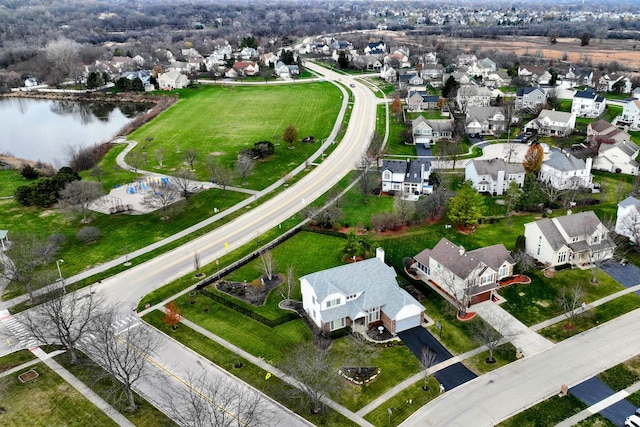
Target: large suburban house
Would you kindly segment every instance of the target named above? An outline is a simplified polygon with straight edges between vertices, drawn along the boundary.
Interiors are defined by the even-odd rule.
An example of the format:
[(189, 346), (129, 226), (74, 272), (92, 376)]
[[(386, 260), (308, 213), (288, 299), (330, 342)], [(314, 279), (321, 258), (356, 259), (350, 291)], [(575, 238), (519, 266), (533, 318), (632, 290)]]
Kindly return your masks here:
[(505, 114), (503, 108), (490, 106), (482, 107), (469, 106), (467, 109), (465, 123), (466, 132), (470, 135), (481, 134), (489, 134), (498, 135), (505, 131), (507, 127)]
[(497, 71), (496, 63), (488, 58), (485, 59), (474, 61), (467, 66), (467, 74), (474, 76), (481, 76), (485, 79), (491, 73)]
[(491, 99), (491, 91), (486, 87), (480, 87), (472, 85), (466, 85), (460, 87), (457, 92), (456, 101), (459, 109), (465, 114), (469, 107), (485, 107), (490, 105)]
[(412, 132), (414, 144), (422, 144), (428, 148), (439, 140), (452, 138), (454, 125), (452, 119), (448, 119), (428, 120), (421, 115), (412, 121)]
[(579, 69), (574, 67), (570, 67), (568, 71), (563, 78), (563, 83), (567, 83), (565, 85), (571, 88), (578, 86), (586, 86), (591, 87), (593, 83), (593, 70), (587, 69)]
[(538, 86), (533, 87), (528, 87), (518, 88), (516, 92), (516, 97), (514, 105), (516, 110), (536, 111), (543, 108), (546, 103), (546, 92)]
[(625, 93), (631, 93), (632, 89), (632, 85), (631, 81), (628, 76), (616, 73), (605, 73), (598, 77), (594, 84), (596, 86), (596, 90), (601, 91)]
[(408, 96), (406, 100), (407, 111), (416, 112), (421, 112), (425, 110), (435, 109), (439, 108), (440, 96), (438, 95), (431, 95), (424, 91), (409, 90)]
[(640, 130), (640, 99), (633, 99), (623, 105), (623, 110), (621, 115), (616, 117), (616, 125), (624, 125), (628, 126), (632, 130)]
[(617, 234), (625, 236), (633, 242), (637, 244), (640, 237), (640, 201), (634, 197), (629, 196), (618, 204), (616, 219), (615, 231)]
[(425, 308), (416, 300), (398, 285), (394, 268), (384, 264), (384, 251), (380, 248), (375, 252), (377, 257), (305, 275), (300, 278), (303, 307), (312, 322), (325, 332), (350, 327), (355, 330), (381, 325), (394, 334), (422, 325)]
[(504, 194), (508, 188), (510, 183), (514, 180), (520, 188), (524, 184), (525, 171), (522, 163), (508, 163), (501, 159), (497, 159), (481, 160), (475, 159), (468, 162), (465, 167), (465, 180), (471, 181), (474, 188), (479, 192), (484, 193), (488, 193), (499, 196)]
[(540, 112), (537, 118), (532, 120), (524, 126), (524, 131), (533, 131), (541, 135), (550, 136), (566, 136), (572, 133), (575, 127), (576, 118), (575, 114), (545, 109)]
[(577, 158), (569, 153), (555, 148), (550, 150), (549, 158), (543, 161), (539, 174), (538, 179), (542, 182), (558, 190), (575, 189), (582, 187), (588, 188), (592, 188), (592, 178), (591, 169), (593, 160), (590, 157), (584, 160)]
[(547, 218), (524, 224), (525, 230), (525, 246), (527, 254), (550, 267), (554, 267), (568, 264), (574, 266), (588, 266), (594, 262), (609, 259), (613, 256), (615, 245), (609, 236), (609, 231), (601, 222), (592, 210), (554, 218)]
[(606, 105), (606, 101), (604, 97), (599, 95), (592, 89), (584, 89), (576, 92), (573, 98), (571, 112), (577, 117), (587, 117), (591, 118), (600, 116), (604, 112)]
[(429, 179), (431, 171), (431, 165), (429, 161), (423, 160), (408, 160), (407, 161), (395, 160), (383, 160), (381, 178), (382, 192), (394, 192), (401, 191), (403, 195), (408, 196), (410, 195), (415, 196), (422, 194), (427, 194), (431, 192), (431, 187), (429, 184)]
[(598, 147), (598, 153), (593, 162), (593, 169), (601, 170), (618, 173), (637, 175), (639, 171), (640, 164), (635, 160), (640, 152), (640, 147), (630, 140), (629, 134), (621, 130), (609, 123), (603, 120), (599, 120), (591, 123), (587, 127), (587, 139), (591, 145)]
[(469, 307), (470, 305), (491, 299), (495, 290), (500, 286), (500, 281), (513, 275), (514, 260), (503, 244), (499, 244), (470, 251), (466, 251), (463, 247), (455, 244), (443, 237), (433, 249), (425, 249), (414, 257), (419, 277), (433, 289), (444, 296), (457, 305)]
[(157, 80), (160, 89), (165, 90), (179, 89), (186, 87), (189, 83), (187, 76), (175, 70), (172, 70), (165, 73), (159, 74)]

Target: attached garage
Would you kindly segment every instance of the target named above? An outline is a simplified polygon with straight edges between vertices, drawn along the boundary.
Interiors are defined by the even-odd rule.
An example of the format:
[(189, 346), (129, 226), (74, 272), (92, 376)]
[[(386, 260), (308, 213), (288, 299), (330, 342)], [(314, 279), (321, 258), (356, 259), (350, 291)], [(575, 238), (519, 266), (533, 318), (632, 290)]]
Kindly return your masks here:
[(421, 325), (422, 321), (422, 316), (423, 310), (419, 307), (415, 305), (406, 305), (397, 313), (395, 323), (395, 334)]

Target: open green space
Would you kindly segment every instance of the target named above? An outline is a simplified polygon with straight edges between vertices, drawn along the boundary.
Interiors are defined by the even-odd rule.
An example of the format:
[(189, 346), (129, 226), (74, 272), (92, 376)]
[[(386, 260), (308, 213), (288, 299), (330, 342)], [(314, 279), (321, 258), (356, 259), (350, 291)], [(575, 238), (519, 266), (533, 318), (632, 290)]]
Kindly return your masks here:
[(552, 426), (576, 414), (584, 409), (588, 406), (574, 396), (568, 395), (563, 397), (554, 396), (540, 403), (517, 414), (509, 419), (497, 424), (498, 427), (529, 427)]
[(118, 425), (71, 386), (61, 377), (42, 362), (24, 370), (24, 372), (34, 369), (39, 376), (25, 383), (21, 383), (17, 376), (22, 372), (0, 379), (0, 387), (6, 387), (1, 403), (4, 410), (0, 417), (0, 424), (7, 426), (77, 426), (82, 427), (90, 425), (109, 426)]
[(1, 357), (0, 358), (0, 373), (8, 370), (27, 362), (31, 361), (35, 359), (35, 355), (27, 349), (22, 349), (6, 355)]
[[(405, 141), (409, 142), (405, 135), (407, 127), (402, 121), (396, 121), (392, 116), (390, 109), (389, 110), (389, 133), (386, 146), (386, 152), (390, 155), (415, 156), (416, 154), (415, 146), (411, 144), (405, 144)], [(386, 109), (385, 105), (378, 105), (377, 107), (376, 130), (377, 134), (383, 137), (385, 135), (386, 123)]]
[[(137, 394), (135, 396), (136, 403), (139, 408), (134, 412), (130, 412), (126, 407), (125, 402), (114, 400), (114, 390), (113, 379), (105, 375), (106, 373), (90, 359), (81, 353), (79, 354), (80, 358), (78, 363), (72, 364), (70, 355), (67, 353), (63, 353), (55, 357), (55, 360), (63, 366), (77, 378), (88, 386), (101, 397), (110, 404), (135, 425), (139, 427), (155, 427), (153, 426), (169, 427), (177, 425), (171, 419)], [(96, 423), (92, 425), (100, 425)]]
[[(257, 162), (253, 173), (245, 179), (249, 187), (262, 190), (304, 161), (331, 132), (341, 105), (342, 94), (332, 83), (325, 82), (294, 85), (234, 86), (219, 85), (180, 90), (180, 100), (153, 120), (130, 134), (128, 138), (139, 142), (133, 153), (146, 153), (147, 163), (143, 168), (169, 174), (184, 165), (184, 150), (195, 149), (199, 153), (194, 165), (196, 177), (201, 180), (208, 180), (210, 176), (205, 159), (211, 154), (218, 157), (221, 164), (230, 166), (234, 164), (241, 149), (250, 148), (258, 141), (272, 141), (275, 146), (275, 153), (267, 159)], [(306, 144), (298, 141), (291, 150), (282, 139), (284, 129), (292, 123), (298, 129), (299, 140), (310, 135), (315, 136), (316, 144)], [(159, 166), (153, 154), (160, 148), (164, 153), (163, 167)]]
[[(241, 358), (235, 353), (183, 325), (174, 330), (162, 321), (164, 314), (159, 311), (154, 311), (143, 318), (152, 325), (171, 337), (181, 342), (217, 365), (227, 370), (231, 374), (246, 382), (287, 407), (292, 409), (314, 424), (320, 426), (353, 426), (357, 425), (329, 407), (320, 415), (311, 415), (309, 410), (300, 406), (298, 402), (292, 398), (289, 385), (274, 375), (265, 381), (266, 372), (260, 368)], [(243, 367), (238, 370), (234, 367), (237, 362), (243, 363)]]

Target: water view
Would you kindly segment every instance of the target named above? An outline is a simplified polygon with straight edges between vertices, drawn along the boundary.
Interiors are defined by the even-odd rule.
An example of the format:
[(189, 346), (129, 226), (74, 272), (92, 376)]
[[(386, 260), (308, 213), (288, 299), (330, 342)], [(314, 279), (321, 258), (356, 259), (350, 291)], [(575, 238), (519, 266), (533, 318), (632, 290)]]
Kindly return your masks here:
[(147, 109), (149, 105), (123, 103), (85, 102), (15, 98), (0, 98), (0, 153), (6, 154), (25, 159), (50, 163), (57, 167), (64, 165), (67, 157), (66, 152), (69, 147), (84, 147), (110, 140), (129, 120)]

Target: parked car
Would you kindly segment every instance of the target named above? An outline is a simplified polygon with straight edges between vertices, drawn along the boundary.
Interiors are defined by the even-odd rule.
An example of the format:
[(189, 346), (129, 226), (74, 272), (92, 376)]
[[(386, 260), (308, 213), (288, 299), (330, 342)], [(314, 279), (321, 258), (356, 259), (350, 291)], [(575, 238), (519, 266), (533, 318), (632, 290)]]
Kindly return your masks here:
[(639, 412), (637, 410), (636, 414), (632, 415), (626, 418), (625, 423), (624, 422), (625, 427), (640, 427), (640, 415), (635, 415)]
[(351, 83), (350, 86), (351, 88), (355, 88), (355, 84)]

